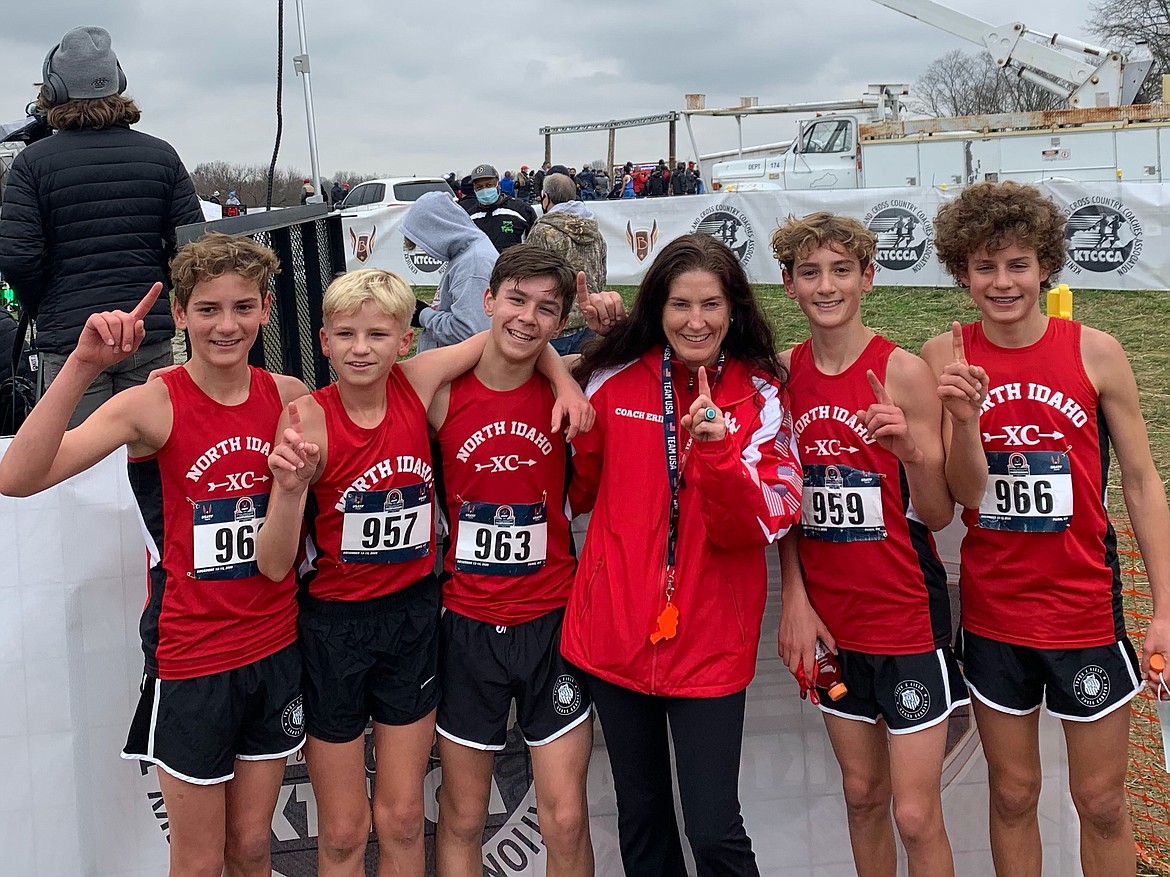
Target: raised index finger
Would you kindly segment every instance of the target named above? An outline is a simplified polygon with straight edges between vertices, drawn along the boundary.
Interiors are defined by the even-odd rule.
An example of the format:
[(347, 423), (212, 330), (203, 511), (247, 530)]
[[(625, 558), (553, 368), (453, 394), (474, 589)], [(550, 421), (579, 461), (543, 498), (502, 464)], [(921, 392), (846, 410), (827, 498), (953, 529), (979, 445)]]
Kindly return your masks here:
[(588, 305), (589, 301), (589, 293), (588, 293), (586, 276), (583, 271), (578, 271), (576, 279), (576, 298), (578, 306), (583, 309)]
[(130, 315), (135, 321), (143, 319), (151, 309), (161, 293), (163, 286), (161, 282), (156, 282), (133, 310)]
[(953, 321), (951, 328), (953, 355), (953, 362), (966, 363), (964, 343), (961, 324), (957, 321)]
[(707, 378), (705, 367), (700, 366), (698, 374), (698, 386), (699, 394), (708, 398), (711, 399), (711, 393)]
[(875, 399), (879, 404), (886, 405), (892, 405), (893, 401), (888, 392), (876, 375), (872, 370), (867, 370), (867, 379), (874, 394)]
[(298, 409), (295, 401), (290, 401), (288, 404), (289, 427), (298, 434), (303, 436), (302, 424)]

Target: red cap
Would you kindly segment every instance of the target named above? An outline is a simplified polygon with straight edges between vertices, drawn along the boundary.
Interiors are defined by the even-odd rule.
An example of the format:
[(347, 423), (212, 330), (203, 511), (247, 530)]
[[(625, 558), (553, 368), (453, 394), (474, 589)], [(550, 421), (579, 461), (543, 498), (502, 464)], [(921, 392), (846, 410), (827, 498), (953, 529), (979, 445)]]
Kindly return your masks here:
[(303, 182), (308, 183), (310, 182), (310, 178), (304, 178)]
[(529, 169), (527, 165), (521, 165), (520, 170), (527, 170)]

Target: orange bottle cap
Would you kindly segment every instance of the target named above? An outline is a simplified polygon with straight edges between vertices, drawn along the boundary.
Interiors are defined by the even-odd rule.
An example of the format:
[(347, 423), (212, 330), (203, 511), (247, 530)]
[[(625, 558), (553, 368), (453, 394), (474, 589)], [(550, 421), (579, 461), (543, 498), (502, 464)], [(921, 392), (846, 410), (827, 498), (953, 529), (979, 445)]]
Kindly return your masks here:
[(1164, 656), (1159, 653), (1155, 653), (1150, 656), (1149, 662), (1150, 668), (1153, 672), (1162, 673), (1166, 667), (1166, 661)]
[(832, 701), (839, 701), (847, 692), (847, 688), (843, 682), (837, 682), (826, 691)]

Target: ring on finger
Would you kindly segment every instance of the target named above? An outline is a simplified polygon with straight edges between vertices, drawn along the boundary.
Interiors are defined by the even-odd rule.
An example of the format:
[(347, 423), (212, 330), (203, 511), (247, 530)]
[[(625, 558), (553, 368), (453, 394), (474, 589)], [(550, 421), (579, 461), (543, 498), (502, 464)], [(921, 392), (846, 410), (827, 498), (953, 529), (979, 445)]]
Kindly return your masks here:
[(704, 418), (708, 421), (714, 421), (718, 414), (717, 410), (713, 407), (707, 407), (704, 412)]

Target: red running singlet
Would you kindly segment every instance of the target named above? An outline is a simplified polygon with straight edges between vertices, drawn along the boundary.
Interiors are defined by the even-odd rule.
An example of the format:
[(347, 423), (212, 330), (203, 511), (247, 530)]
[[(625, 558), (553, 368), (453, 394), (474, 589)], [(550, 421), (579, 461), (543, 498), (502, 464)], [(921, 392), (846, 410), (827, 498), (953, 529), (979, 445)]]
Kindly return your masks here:
[(444, 584), (443, 605), (475, 620), (504, 626), (524, 623), (566, 605), (575, 570), (566, 511), (566, 447), (562, 436), (547, 434), (555, 397), (547, 380), (538, 374), (511, 391), (493, 391), (484, 385), (471, 371), (451, 383), (448, 415), (439, 433), (448, 517), (453, 535), (444, 568), (453, 576)]
[(131, 460), (127, 470), (139, 507), (150, 559), (149, 592), (140, 625), (147, 672), (166, 681), (213, 674), (247, 665), (287, 646), (297, 638), (295, 588), (292, 571), (279, 583), (260, 575), (255, 564), (255, 535), (265, 516), (271, 479), (267, 460), (283, 405), (274, 378), (262, 369), (252, 368), (249, 396), (241, 405), (225, 406), (208, 397), (182, 367), (161, 376), (170, 396), (174, 420), (165, 445), (153, 456)]
[(823, 374), (815, 365), (810, 340), (792, 350), (788, 388), (797, 444), (804, 474), (799, 549), (808, 598), (841, 647), (871, 654), (891, 655), (925, 653), (947, 644), (951, 637), (950, 607), (945, 574), (929, 530), (913, 513), (908, 483), (900, 460), (873, 440), (856, 414), (874, 402), (865, 371), (872, 370), (884, 383), (889, 359), (897, 347), (882, 336), (874, 336), (856, 361), (840, 375)]
[(308, 531), (305, 562), (301, 566), (302, 583), (316, 599), (353, 601), (374, 599), (404, 589), (434, 570), (433, 479), (426, 413), (419, 398), (397, 364), (386, 378), (387, 408), (382, 424), (369, 430), (353, 423), (346, 411), (335, 383), (311, 394), (324, 411), (328, 441), (325, 471), (310, 491), (305, 515)]
[(986, 368), (991, 386), (979, 419), (990, 476), (979, 510), (967, 510), (962, 517), (968, 529), (961, 551), (962, 627), (984, 637), (1035, 648), (1056, 649), (1094, 647), (1114, 643), (1124, 635), (1115, 534), (1107, 516), (1105, 504), (1109, 454), (1108, 430), (1095, 389), (1082, 365), (1080, 323), (1050, 317), (1044, 337), (1025, 348), (1001, 348), (988, 341), (979, 322), (962, 327), (968, 361)]

